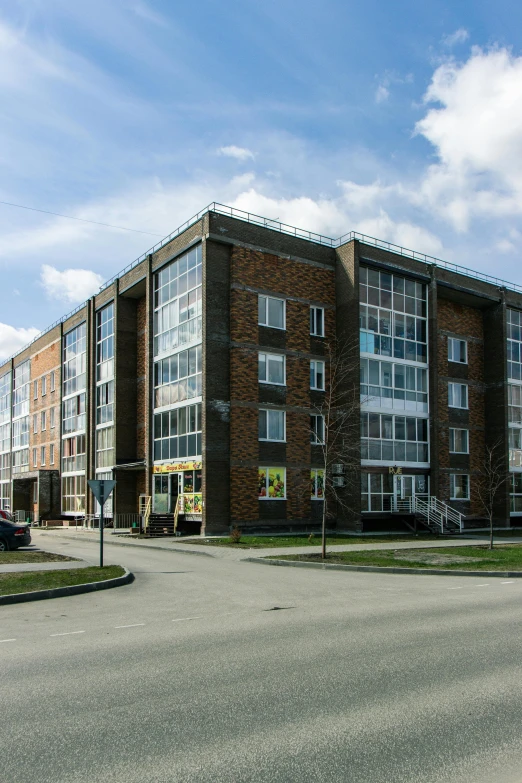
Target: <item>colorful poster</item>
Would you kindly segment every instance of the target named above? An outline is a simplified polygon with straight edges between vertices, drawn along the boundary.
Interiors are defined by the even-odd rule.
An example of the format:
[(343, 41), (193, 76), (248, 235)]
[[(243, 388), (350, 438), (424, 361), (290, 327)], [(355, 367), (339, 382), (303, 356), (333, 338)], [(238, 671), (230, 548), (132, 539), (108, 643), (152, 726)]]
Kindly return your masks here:
[(285, 474), (285, 468), (280, 467), (276, 468), (265, 468), (259, 468), (258, 475), (258, 488), (259, 498), (264, 499), (286, 499)]

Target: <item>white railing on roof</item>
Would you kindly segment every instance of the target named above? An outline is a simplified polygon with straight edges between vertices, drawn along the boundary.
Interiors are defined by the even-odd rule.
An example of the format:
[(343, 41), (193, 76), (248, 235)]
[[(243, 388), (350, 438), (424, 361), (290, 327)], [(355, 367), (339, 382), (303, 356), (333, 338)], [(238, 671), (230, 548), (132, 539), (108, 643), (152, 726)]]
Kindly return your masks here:
[[(354, 231), (349, 232), (336, 239), (283, 223), (278, 220), (265, 217), (233, 207), (213, 202), (188, 220), (100, 286), (100, 291), (104, 290), (116, 280), (138, 265), (150, 255), (160, 249), (201, 219), (208, 213), (212, 212), (253, 224), (314, 243), (335, 248), (354, 240), (381, 249), (484, 282), (494, 286), (522, 293), (521, 285), (450, 262)], [(65, 321), (84, 307), (86, 303), (84, 302), (43, 330), (28, 344), (1, 363), (3, 365), (24, 351), (37, 340), (56, 326)]]

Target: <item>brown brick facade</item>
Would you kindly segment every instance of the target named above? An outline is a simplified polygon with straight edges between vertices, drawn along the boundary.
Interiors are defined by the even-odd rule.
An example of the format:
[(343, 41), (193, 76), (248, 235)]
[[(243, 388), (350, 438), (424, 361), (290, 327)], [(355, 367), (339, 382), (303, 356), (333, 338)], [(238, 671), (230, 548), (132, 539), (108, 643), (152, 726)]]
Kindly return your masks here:
[[(438, 461), (439, 467), (439, 496), (448, 503), (450, 497), (450, 474), (455, 473), (465, 473), (470, 475), (470, 502), (450, 503), (465, 513), (479, 516), (482, 512), (477, 494), (477, 481), (483, 465), (485, 441), (484, 332), (482, 310), (439, 298), (437, 305), (438, 327), (438, 367), (439, 381), (438, 385), (439, 437)], [(468, 383), (468, 411), (448, 407), (448, 382)], [(469, 429), (469, 455), (449, 454), (449, 431), (451, 427)], [(448, 361), (448, 340), (452, 337), (467, 341), (467, 365)]]

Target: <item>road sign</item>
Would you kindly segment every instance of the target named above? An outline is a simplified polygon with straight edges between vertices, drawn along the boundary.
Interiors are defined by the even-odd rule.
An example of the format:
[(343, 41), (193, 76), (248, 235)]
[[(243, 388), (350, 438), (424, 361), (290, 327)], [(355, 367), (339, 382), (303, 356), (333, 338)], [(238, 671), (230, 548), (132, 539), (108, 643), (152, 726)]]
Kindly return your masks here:
[(101, 507), (103, 506), (111, 493), (116, 483), (116, 480), (88, 480), (88, 484), (91, 490)]

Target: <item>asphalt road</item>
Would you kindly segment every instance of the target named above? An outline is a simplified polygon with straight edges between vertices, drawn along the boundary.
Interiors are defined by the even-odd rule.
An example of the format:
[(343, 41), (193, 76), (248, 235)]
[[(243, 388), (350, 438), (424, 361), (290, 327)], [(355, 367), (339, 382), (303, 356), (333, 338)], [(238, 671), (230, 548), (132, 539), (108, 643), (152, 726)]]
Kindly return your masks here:
[[(106, 562), (126, 564), (137, 576), (133, 585), (98, 593), (0, 608), (1, 689), (0, 774), (1, 783), (222, 783), (313, 783), (521, 783), (522, 775), (521, 581), (498, 578), (403, 576), (270, 567), (210, 557), (106, 545)], [(52, 550), (96, 561), (95, 544), (52, 537)]]

